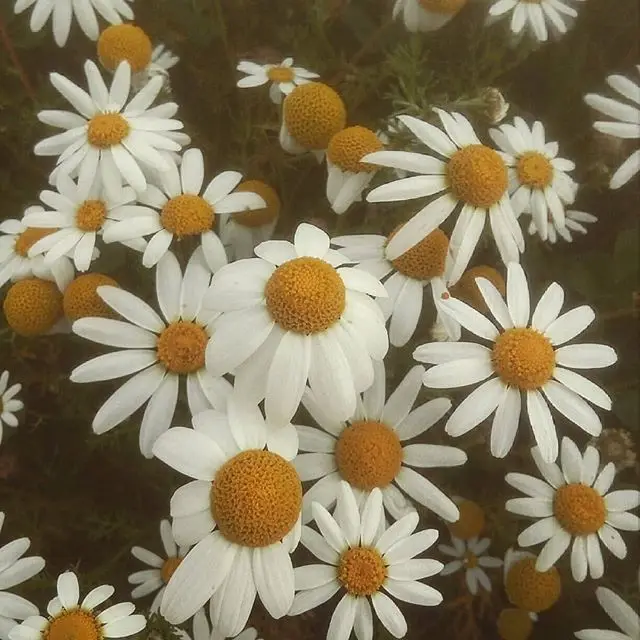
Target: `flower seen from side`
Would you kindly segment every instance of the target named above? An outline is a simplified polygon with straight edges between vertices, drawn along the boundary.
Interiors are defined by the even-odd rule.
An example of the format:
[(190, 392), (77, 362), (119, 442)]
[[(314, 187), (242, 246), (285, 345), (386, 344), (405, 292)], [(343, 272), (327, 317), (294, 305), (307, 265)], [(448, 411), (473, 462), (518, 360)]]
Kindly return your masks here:
[(396, 0), (393, 11), (393, 17), (397, 18), (401, 13), (406, 29), (410, 32), (428, 32), (436, 30), (444, 26), (466, 5), (468, 0)]
[(602, 608), (620, 631), (619, 632), (600, 629), (585, 629), (575, 632), (575, 637), (579, 640), (636, 640), (640, 631), (640, 617), (638, 613), (618, 595), (610, 589), (601, 586), (596, 589), (596, 597)]
[(66, 319), (72, 323), (81, 318), (90, 317), (100, 317), (117, 319), (118, 315), (97, 293), (98, 287), (103, 286), (119, 287), (118, 283), (112, 278), (100, 273), (93, 272), (82, 274), (73, 279), (63, 291), (63, 309)]
[(24, 408), (23, 402), (15, 396), (22, 390), (22, 386), (19, 382), (9, 386), (9, 371), (4, 370), (0, 376), (0, 444), (2, 443), (3, 429), (3, 424), (13, 428), (18, 427), (18, 419), (15, 414)]

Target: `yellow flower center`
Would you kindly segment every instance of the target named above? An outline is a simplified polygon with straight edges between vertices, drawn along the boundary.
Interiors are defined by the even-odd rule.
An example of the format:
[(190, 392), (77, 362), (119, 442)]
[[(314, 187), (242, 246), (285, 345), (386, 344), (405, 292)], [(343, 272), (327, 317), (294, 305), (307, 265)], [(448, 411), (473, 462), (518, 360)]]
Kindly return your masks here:
[(161, 578), (164, 583), (167, 584), (178, 567), (182, 563), (183, 558), (179, 557), (168, 557), (164, 562), (161, 568)]
[(419, 3), (425, 10), (437, 13), (450, 14), (454, 14), (461, 10), (466, 4), (468, 0), (418, 0)]
[(537, 613), (548, 609), (556, 603), (560, 596), (561, 590), (560, 576), (556, 568), (552, 567), (544, 572), (538, 572), (535, 568), (536, 558), (526, 557), (514, 563), (507, 572), (505, 583), (505, 588), (509, 601), (515, 606), (526, 611)]
[(475, 281), (476, 278), (482, 277), (490, 281), (504, 297), (506, 292), (506, 286), (505, 281), (501, 274), (495, 269), (489, 266), (477, 266), (465, 271), (458, 282), (450, 288), (451, 295), (462, 300), (477, 310), (483, 313), (488, 313), (489, 309)]
[(370, 596), (379, 591), (387, 576), (387, 569), (383, 559), (377, 549), (365, 547), (354, 547), (345, 551), (340, 558), (337, 570), (337, 578), (348, 593), (354, 596)]
[(293, 70), (289, 67), (275, 66), (268, 70), (267, 73), (268, 78), (273, 82), (277, 83), (281, 83), (292, 82), (294, 78), (294, 74)]
[(317, 82), (312, 82), (298, 86), (284, 99), (283, 108), (284, 121), (291, 136), (302, 146), (311, 150), (322, 150), (326, 149), (331, 139), (336, 133), (344, 128), (346, 123), (346, 108), (340, 96), (330, 86)]
[(508, 184), (506, 164), (495, 150), (480, 144), (474, 144), (462, 148), (454, 153), (447, 164), (447, 179), (452, 193), (459, 200), (476, 207), (486, 209), (497, 203), (505, 193)]
[(352, 126), (337, 132), (331, 139), (327, 148), (327, 157), (329, 161), (343, 170), (354, 173), (375, 171), (378, 167), (360, 161), (363, 156), (380, 150), (384, 147), (376, 134), (369, 129), (361, 126)]
[(208, 340), (208, 335), (202, 327), (194, 322), (184, 321), (177, 321), (168, 325), (158, 337), (157, 346), (158, 358), (171, 373), (184, 374), (192, 373), (204, 367), (205, 361), (205, 352)]
[(88, 141), (91, 145), (100, 149), (105, 149), (118, 144), (128, 136), (130, 130), (130, 126), (126, 119), (118, 113), (104, 113), (95, 115), (89, 120), (87, 134)]
[(30, 249), (33, 245), (41, 239), (58, 230), (54, 228), (45, 228), (31, 227), (26, 229), (15, 239), (14, 249), (15, 253), (23, 257), (27, 257)]
[(502, 610), (499, 615), (497, 623), (498, 633), (502, 640), (527, 640), (531, 635), (533, 631), (533, 622), (528, 612), (521, 609), (510, 608)]
[(104, 637), (102, 630), (102, 624), (89, 612), (79, 608), (69, 610), (65, 610), (50, 621), (43, 633), (43, 640), (100, 640)]
[(152, 60), (152, 42), (146, 33), (139, 27), (132, 24), (116, 24), (108, 27), (100, 34), (97, 44), (97, 51), (101, 64), (110, 71), (115, 71), (121, 61), (127, 61), (133, 72), (139, 72), (146, 68)]
[(553, 176), (553, 167), (550, 161), (545, 156), (538, 152), (531, 151), (523, 154), (518, 160), (516, 166), (516, 171), (520, 182), (532, 188), (544, 189), (551, 183)]
[(374, 421), (360, 421), (353, 423), (342, 431), (336, 445), (335, 454), (338, 469), (342, 477), (352, 485), (360, 489), (369, 491), (376, 487), (382, 488), (390, 484), (394, 479), (400, 470), (403, 457), (400, 441), (395, 431), (383, 423)]
[(16, 334), (29, 337), (43, 335), (47, 333), (63, 315), (62, 295), (54, 283), (49, 281), (37, 278), (28, 278), (14, 283), (7, 292), (3, 302), (3, 309), (7, 323)]
[(168, 200), (161, 210), (161, 222), (164, 228), (179, 238), (186, 236), (197, 235), (212, 229), (215, 219), (213, 207), (201, 197), (193, 194), (182, 194)]
[(477, 568), (478, 564), (478, 559), (476, 555), (470, 551), (466, 551), (463, 561), (467, 569)]
[(472, 538), (477, 537), (481, 534), (485, 526), (485, 514), (483, 509), (476, 503), (470, 500), (463, 500), (457, 505), (459, 510), (459, 518), (456, 522), (448, 524), (451, 535), (462, 540), (468, 540)]
[(217, 472), (211, 488), (211, 511), (221, 533), (230, 541), (246, 547), (264, 547), (281, 540), (293, 529), (300, 514), (302, 499), (302, 488), (300, 480), (294, 467), (277, 454), (259, 450), (242, 451), (224, 464)]
[(234, 213), (232, 217), (233, 221), (243, 226), (251, 228), (258, 227), (272, 223), (278, 218), (281, 207), (281, 201), (276, 191), (269, 185), (259, 180), (248, 180), (243, 182), (237, 187), (236, 191), (257, 193), (267, 203), (265, 208), (254, 210), (248, 210)]
[(64, 314), (70, 322), (86, 317), (93, 317), (114, 318), (118, 315), (103, 301), (97, 293), (97, 287), (105, 285), (118, 286), (117, 282), (110, 277), (99, 273), (87, 273), (77, 277), (66, 287), (63, 297), (63, 306)]
[[(435, 277), (443, 275), (449, 242), (447, 237), (440, 229), (436, 229), (417, 244), (400, 256), (390, 262), (396, 270), (410, 278), (422, 281), (430, 280)], [(387, 242), (392, 238), (403, 225), (399, 225), (389, 236)]]
[(80, 205), (76, 211), (76, 226), (80, 231), (87, 232), (94, 232), (100, 230), (106, 218), (107, 210), (103, 201), (97, 200), (87, 200)]
[(589, 486), (579, 483), (574, 483), (559, 487), (555, 492), (554, 501), (554, 515), (562, 527), (570, 534), (576, 536), (596, 533), (605, 523), (607, 511), (604, 499), (596, 490)]
[(337, 271), (329, 264), (321, 259), (310, 257), (302, 257), (288, 261), (276, 269), (268, 281), (265, 288), (266, 305), (272, 317), (283, 329), (308, 335), (324, 331), (338, 321), (345, 309), (345, 287)]
[(540, 388), (552, 377), (555, 366), (555, 352), (548, 338), (534, 329), (517, 327), (505, 330), (495, 341), (491, 356), (493, 367), (497, 374), (507, 385), (514, 386), (522, 390), (530, 390)]

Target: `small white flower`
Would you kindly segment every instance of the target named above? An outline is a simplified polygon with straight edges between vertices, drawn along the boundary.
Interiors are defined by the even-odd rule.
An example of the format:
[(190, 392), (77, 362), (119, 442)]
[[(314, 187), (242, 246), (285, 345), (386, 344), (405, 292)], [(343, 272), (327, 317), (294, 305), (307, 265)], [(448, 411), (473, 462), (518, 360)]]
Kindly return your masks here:
[(397, 18), (402, 13), (404, 24), (408, 31), (413, 32), (429, 32), (439, 29), (449, 22), (467, 4), (467, 0), (422, 0), (396, 0), (393, 10), (393, 19)]
[(461, 569), (465, 569), (465, 583), (471, 595), (477, 595), (479, 586), (487, 591), (491, 591), (491, 581), (484, 569), (502, 567), (502, 559), (484, 555), (491, 543), (490, 538), (472, 538), (466, 541), (452, 536), (452, 546), (446, 545), (439, 545), (438, 550), (442, 553), (457, 559), (446, 564), (440, 574), (443, 576), (451, 574)]
[(23, 402), (15, 397), (23, 387), (19, 382), (8, 387), (9, 377), (9, 373), (6, 369), (0, 376), (0, 445), (2, 441), (3, 429), (3, 424), (14, 428), (18, 426), (18, 419), (14, 414), (24, 408)]
[(586, 629), (575, 632), (574, 636), (580, 640), (637, 640), (640, 633), (640, 617), (636, 611), (619, 596), (611, 590), (603, 586), (596, 588), (596, 596), (599, 603), (610, 618), (617, 626), (620, 630), (620, 632), (598, 629)]
[[(564, 228), (556, 227), (555, 222), (549, 215), (547, 231), (548, 231), (547, 240), (550, 244), (555, 244), (560, 237), (567, 242), (573, 242), (572, 232), (585, 235), (589, 230), (583, 225), (597, 222), (597, 217), (591, 214), (585, 212), (574, 210), (565, 210), (565, 224)], [(532, 217), (529, 223), (528, 228), (528, 234), (533, 235), (538, 233), (536, 225)]]

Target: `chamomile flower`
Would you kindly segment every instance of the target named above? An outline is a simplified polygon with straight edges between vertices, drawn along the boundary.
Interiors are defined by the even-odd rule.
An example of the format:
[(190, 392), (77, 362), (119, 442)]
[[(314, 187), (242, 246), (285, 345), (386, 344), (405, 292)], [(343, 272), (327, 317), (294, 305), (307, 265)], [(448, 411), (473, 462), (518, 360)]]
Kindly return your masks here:
[(587, 446), (583, 456), (573, 441), (565, 437), (562, 441), (560, 465), (544, 461), (537, 446), (531, 450), (534, 461), (545, 481), (520, 473), (508, 473), (505, 480), (512, 486), (525, 493), (527, 497), (507, 500), (506, 509), (515, 514), (540, 519), (519, 534), (518, 543), (522, 548), (545, 542), (536, 562), (537, 570), (544, 571), (553, 566), (571, 545), (571, 567), (573, 578), (581, 583), (589, 573), (594, 580), (604, 576), (604, 566), (600, 541), (618, 558), (626, 558), (627, 547), (617, 529), (636, 532), (640, 530), (640, 517), (627, 512), (640, 504), (640, 491), (628, 489), (609, 492), (615, 476), (615, 464), (609, 463), (600, 471), (600, 457), (597, 448)]
[[(606, 77), (607, 84), (623, 99), (615, 99), (597, 94), (587, 94), (584, 99), (587, 105), (615, 121), (596, 121), (593, 126), (599, 132), (619, 138), (626, 139), (640, 139), (640, 83), (618, 74)], [(611, 177), (609, 185), (611, 189), (616, 189), (621, 187), (631, 180), (640, 170), (640, 149), (636, 149), (622, 164)], [(640, 65), (636, 65), (636, 70), (640, 73)]]
[(426, 32), (437, 30), (449, 22), (466, 5), (468, 0), (396, 0), (393, 11), (393, 17), (396, 18), (402, 13), (404, 24), (408, 31), (413, 32), (421, 31)]
[(446, 555), (456, 558), (446, 564), (440, 574), (441, 576), (449, 575), (463, 569), (465, 570), (465, 581), (467, 588), (472, 595), (476, 595), (480, 587), (487, 591), (491, 591), (491, 581), (484, 569), (502, 567), (502, 559), (485, 555), (492, 541), (488, 538), (479, 539), (475, 537), (465, 541), (452, 536), (452, 545), (439, 545), (437, 550)]
[(182, 122), (172, 118), (178, 108), (175, 103), (166, 103), (150, 108), (162, 88), (162, 78), (154, 78), (128, 102), (131, 85), (131, 66), (125, 61), (118, 66), (108, 89), (94, 61), (87, 61), (84, 67), (89, 93), (58, 73), (51, 73), (50, 78), (52, 84), (77, 112), (51, 110), (39, 111), (38, 118), (46, 124), (64, 129), (64, 132), (45, 139), (35, 146), (35, 155), (58, 156), (57, 165), (51, 177), (53, 182), (59, 173), (79, 176), (79, 185), (84, 188), (98, 177), (108, 195), (118, 198), (122, 183), (129, 185), (140, 194), (147, 188), (147, 181), (143, 168), (166, 172), (173, 162), (167, 152), (180, 150), (190, 140), (186, 134), (176, 131), (183, 128)]
[(133, 635), (145, 628), (146, 620), (143, 615), (134, 614), (135, 606), (129, 602), (115, 604), (98, 613), (94, 610), (114, 594), (115, 589), (109, 585), (102, 585), (93, 589), (80, 601), (79, 584), (76, 576), (71, 570), (59, 575), (57, 582), (57, 596), (50, 601), (47, 607), (48, 617), (37, 615), (28, 618), (9, 633), (10, 640), (63, 640), (71, 637), (86, 638), (90, 640), (121, 638)]
[(498, 635), (501, 640), (527, 640), (533, 635), (534, 624), (538, 618), (537, 614), (531, 613), (518, 608), (513, 608), (509, 607), (502, 610), (498, 616), (496, 623), (497, 631)]
[[(551, 244), (555, 244), (559, 238), (569, 242), (573, 242), (573, 237), (572, 233), (585, 235), (588, 231), (586, 224), (591, 224), (597, 222), (597, 217), (591, 214), (582, 211), (574, 210), (565, 210), (565, 227), (557, 227), (552, 217), (548, 215), (547, 236), (546, 240)], [(538, 230), (535, 222), (532, 216), (528, 226), (528, 231), (529, 235), (541, 235)]]
[(255, 248), (256, 258), (237, 261), (222, 268), (214, 275), (207, 299), (208, 308), (222, 313), (213, 326), (213, 335), (207, 351), (207, 366), (215, 376), (235, 372), (234, 394), (257, 404), (264, 398), (267, 418), (276, 425), (289, 423), (300, 403), (307, 381), (317, 400), (340, 420), (349, 419), (356, 410), (356, 395), (373, 383), (373, 361), (381, 361), (388, 350), (388, 339), (381, 311), (369, 296), (385, 296), (386, 292), (379, 280), (364, 271), (351, 267), (339, 266), (349, 263), (348, 258), (331, 249), (329, 236), (316, 227), (303, 222), (296, 230), (293, 243), (285, 241), (267, 241)]
[(272, 450), (263, 450), (271, 434), (259, 408), (236, 403), (231, 399), (226, 413), (211, 411), (195, 415), (192, 429), (174, 427), (159, 437), (153, 449), (154, 455), (176, 470), (195, 479), (176, 490), (171, 500), (174, 537), (179, 544), (194, 544), (175, 571), (165, 590), (160, 609), (161, 615), (174, 625), (185, 621), (210, 600), (209, 611), (213, 627), (224, 637), (236, 635), (244, 629), (257, 594), (270, 615), (276, 619), (286, 615), (294, 598), (294, 577), (290, 553), (297, 547), (301, 530), (300, 517), (302, 498), (301, 482), (291, 460), (298, 448), (276, 447), (285, 457)]
[(544, 127), (540, 121), (535, 121), (530, 128), (521, 117), (516, 117), (513, 124), (504, 124), (489, 132), (496, 145), (502, 150), (508, 169), (512, 208), (517, 217), (524, 211), (530, 211), (538, 233), (543, 240), (548, 239), (548, 217), (552, 218), (554, 227), (559, 230), (565, 230), (565, 205), (574, 203), (577, 185), (568, 174), (575, 166), (574, 162), (558, 156), (558, 142), (546, 142)]
[(364, 157), (365, 162), (420, 174), (373, 188), (366, 197), (368, 202), (394, 202), (434, 196), (431, 201), (413, 216), (390, 240), (386, 249), (388, 259), (394, 260), (416, 245), (454, 213), (459, 214), (449, 243), (454, 257), (450, 279), (454, 283), (466, 268), (478, 243), (488, 216), (493, 236), (503, 262), (517, 261), (524, 248), (524, 239), (511, 205), (508, 192), (508, 169), (500, 154), (490, 147), (481, 144), (468, 120), (459, 113), (449, 113), (435, 108), (445, 130), (411, 116), (399, 116), (399, 120), (424, 144), (435, 152), (438, 156), (402, 151), (381, 151)]
[(271, 101), (275, 104), (281, 104), (283, 97), (290, 94), (297, 86), (308, 83), (313, 79), (318, 78), (319, 74), (300, 67), (293, 67), (293, 57), (285, 58), (280, 64), (258, 64), (254, 62), (243, 60), (238, 63), (237, 70), (247, 75), (236, 82), (239, 88), (247, 88), (261, 86), (270, 82), (269, 93)]
[(61, 47), (66, 44), (74, 17), (84, 34), (92, 40), (97, 40), (99, 32), (97, 14), (112, 24), (120, 24), (123, 18), (132, 20), (134, 16), (132, 9), (129, 5), (133, 0), (87, 0), (83, 1), (71, 0), (16, 0), (13, 11), (18, 14), (33, 6), (30, 21), (30, 29), (34, 32), (39, 32), (51, 16), (54, 39), (57, 45)]
[[(207, 616), (204, 609), (200, 609), (195, 615), (193, 619), (193, 633), (192, 638), (182, 632), (186, 637), (187, 640), (226, 640), (226, 637), (220, 631), (215, 628), (210, 626)], [(258, 636), (258, 632), (253, 628), (249, 627), (230, 640), (261, 640)]]
[(131, 595), (132, 599), (142, 598), (157, 591), (150, 608), (150, 612), (157, 612), (166, 587), (173, 574), (189, 550), (190, 546), (178, 546), (173, 536), (169, 520), (161, 520), (160, 525), (160, 534), (163, 547), (166, 557), (163, 558), (155, 553), (139, 546), (134, 546), (131, 550), (132, 555), (150, 568), (141, 570), (129, 575), (128, 579), (129, 583), (137, 585), (132, 591)]
[(598, 629), (586, 629), (575, 632), (574, 636), (580, 640), (637, 640), (640, 629), (640, 617), (638, 613), (618, 595), (608, 588), (600, 586), (596, 590), (596, 597), (600, 605), (610, 618), (620, 630), (620, 632)]
[(441, 309), (451, 314), (459, 323), (477, 336), (493, 343), (491, 347), (469, 342), (427, 344), (417, 348), (413, 355), (418, 361), (436, 365), (426, 372), (423, 380), (426, 387), (445, 388), (464, 386), (487, 380), (465, 398), (449, 418), (446, 427), (447, 433), (455, 437), (465, 434), (494, 413), (491, 431), (491, 453), (496, 457), (503, 457), (510, 451), (516, 435), (522, 406), (525, 402), (528, 418), (543, 459), (552, 463), (558, 455), (558, 437), (548, 403), (592, 436), (597, 436), (603, 428), (599, 418), (586, 400), (606, 410), (611, 409), (611, 399), (602, 389), (571, 369), (589, 369), (609, 366), (618, 359), (612, 347), (596, 344), (566, 344), (587, 328), (596, 317), (592, 308), (585, 305), (559, 315), (565, 296), (559, 284), (553, 283), (547, 288), (531, 315), (529, 289), (524, 271), (518, 263), (510, 263), (507, 269), (506, 302), (493, 284), (483, 278), (477, 278), (476, 282), (485, 301), (498, 323), (499, 328), (484, 316), (460, 300), (451, 297), (441, 301)]
[(459, 513), (459, 518), (454, 522), (446, 523), (452, 538), (456, 538), (466, 542), (474, 539), (478, 539), (485, 529), (486, 521), (486, 516), (482, 507), (474, 501), (457, 496), (453, 496), (453, 501), (457, 505)]
[(384, 363), (374, 363), (374, 384), (359, 397), (355, 414), (345, 422), (335, 421), (309, 389), (303, 397), (303, 404), (322, 430), (304, 426), (297, 426), (301, 450), (311, 452), (299, 454), (295, 461), (301, 479), (317, 481), (305, 494), (303, 504), (303, 522), (310, 521), (313, 501), (329, 509), (334, 504), (343, 480), (349, 483), (360, 507), (373, 489), (378, 488), (382, 494), (385, 508), (396, 520), (414, 508), (404, 494), (428, 508), (449, 522), (457, 521), (459, 515), (458, 506), (429, 480), (414, 469), (424, 469), (456, 467), (465, 463), (468, 456), (461, 450), (453, 447), (429, 444), (404, 444), (428, 430), (450, 409), (451, 402), (444, 398), (431, 400), (413, 409), (421, 385), (422, 367), (413, 367), (385, 402), (386, 377)]
[(167, 253), (156, 268), (156, 295), (163, 319), (142, 299), (117, 287), (101, 286), (96, 289), (102, 300), (129, 322), (101, 317), (85, 317), (72, 324), (73, 333), (95, 342), (124, 349), (94, 358), (76, 367), (70, 375), (72, 382), (85, 383), (118, 378), (135, 374), (108, 398), (94, 417), (92, 427), (95, 433), (102, 434), (119, 424), (147, 402), (140, 428), (140, 451), (149, 458), (153, 444), (159, 435), (169, 428), (177, 403), (180, 379), (186, 382), (188, 404), (192, 415), (209, 408), (225, 406), (231, 385), (223, 379), (215, 376), (205, 366), (205, 351), (211, 335), (211, 323), (216, 314), (208, 311), (202, 304), (211, 277), (200, 248), (193, 253), (183, 275), (175, 255)]
[(66, 319), (72, 323), (81, 318), (90, 317), (97, 317), (117, 319), (118, 315), (98, 294), (97, 289), (102, 286), (119, 287), (118, 283), (111, 277), (97, 272), (92, 272), (77, 276), (67, 285), (63, 292), (63, 309)]
[(432, 546), (439, 536), (436, 529), (427, 529), (414, 534), (420, 518), (416, 512), (409, 513), (388, 528), (379, 529), (383, 514), (382, 495), (379, 489), (374, 489), (367, 499), (360, 513), (355, 496), (346, 482), (342, 482), (335, 517), (317, 502), (313, 506), (313, 515), (321, 534), (307, 526), (303, 527), (301, 542), (323, 563), (299, 567), (294, 570), (297, 594), (288, 615), (298, 615), (320, 605), (339, 592), (344, 593), (332, 614), (326, 638), (349, 638), (353, 628), (359, 638), (371, 638), (373, 631), (373, 615), (371, 604), (382, 625), (396, 638), (403, 638), (407, 632), (407, 622), (399, 608), (390, 597), (422, 606), (436, 606), (443, 600), (440, 592), (419, 580), (438, 574), (442, 569), (442, 563), (432, 559), (416, 559), (417, 556)]
[(226, 170), (211, 180), (200, 196), (204, 181), (204, 159), (200, 149), (188, 149), (183, 155), (180, 169), (173, 165), (160, 175), (161, 187), (150, 185), (138, 200), (144, 205), (105, 232), (105, 242), (138, 240), (145, 236), (151, 236), (144, 252), (142, 262), (145, 267), (153, 267), (167, 253), (174, 242), (190, 236), (199, 236), (207, 265), (213, 273), (228, 261), (223, 244), (214, 230), (220, 214), (227, 214), (265, 207), (265, 202), (259, 195), (249, 192), (232, 192), (242, 178), (240, 173)]
[[(38, 556), (22, 557), (30, 547), (30, 540), (25, 537), (12, 541), (0, 547), (0, 640), (9, 640), (9, 634), (17, 624), (17, 620), (22, 620), (38, 614), (38, 608), (28, 600), (6, 590), (28, 580), (40, 572), (45, 566), (45, 560)], [(5, 516), (4, 512), (0, 512), (0, 532), (4, 523)]]
[(14, 414), (23, 409), (24, 405), (22, 401), (15, 397), (22, 389), (22, 385), (18, 383), (8, 386), (9, 378), (9, 372), (5, 369), (0, 376), (0, 445), (2, 441), (3, 425), (5, 424), (10, 427), (18, 427), (18, 419)]

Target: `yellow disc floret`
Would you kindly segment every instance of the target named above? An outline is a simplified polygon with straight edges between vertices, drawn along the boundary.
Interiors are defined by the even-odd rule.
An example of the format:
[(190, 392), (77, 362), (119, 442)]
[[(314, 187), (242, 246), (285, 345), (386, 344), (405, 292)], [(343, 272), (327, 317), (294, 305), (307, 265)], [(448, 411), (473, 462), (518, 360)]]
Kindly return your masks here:
[(480, 277), (487, 279), (493, 284), (504, 297), (506, 290), (506, 285), (503, 276), (493, 267), (483, 265), (474, 267), (465, 271), (457, 283), (450, 287), (451, 295), (462, 300), (477, 310), (483, 313), (487, 313), (489, 309), (479, 289), (475, 280)]
[(127, 61), (134, 73), (144, 70), (151, 61), (153, 48), (151, 40), (141, 28), (132, 24), (115, 24), (108, 27), (100, 34), (97, 45), (97, 51), (100, 61), (105, 68), (113, 72), (122, 61)]
[(342, 431), (336, 445), (335, 456), (339, 472), (344, 479), (352, 485), (360, 489), (369, 491), (376, 487), (384, 487), (390, 484), (400, 471), (402, 460), (402, 448), (398, 437), (395, 431), (383, 423), (374, 421), (360, 421), (353, 423)]
[(310, 257), (302, 257), (288, 261), (276, 269), (268, 281), (265, 288), (266, 306), (272, 317), (283, 329), (308, 335), (324, 331), (338, 321), (344, 311), (346, 294), (343, 282), (336, 270), (329, 264), (321, 259)]
[(205, 366), (205, 352), (208, 340), (208, 335), (200, 325), (189, 321), (177, 321), (168, 325), (159, 335), (157, 343), (157, 350), (158, 358), (170, 372), (178, 374), (186, 374), (195, 372)]
[(267, 206), (261, 209), (243, 211), (233, 214), (232, 219), (235, 222), (246, 227), (254, 228), (269, 224), (275, 221), (279, 217), (281, 206), (281, 201), (276, 191), (269, 185), (259, 180), (247, 180), (238, 185), (236, 191), (255, 193), (263, 198)]
[(292, 82), (294, 78), (294, 73), (291, 67), (275, 66), (270, 68), (267, 72), (267, 76), (272, 82), (279, 83), (285, 83)]
[(220, 531), (230, 542), (249, 547), (264, 547), (281, 540), (292, 530), (300, 514), (302, 499), (302, 486), (296, 470), (291, 464), (275, 453), (258, 450), (249, 450), (238, 454), (223, 465), (216, 474), (211, 491), (211, 511)]
[(555, 492), (553, 508), (555, 517), (563, 528), (572, 535), (579, 536), (593, 534), (599, 531), (604, 524), (607, 516), (607, 511), (604, 499), (594, 488), (580, 483), (574, 483), (559, 487)]
[(540, 572), (535, 569), (536, 559), (531, 557), (524, 557), (512, 565), (508, 570), (505, 581), (505, 588), (509, 601), (515, 606), (529, 612), (538, 613), (547, 609), (554, 605), (560, 597), (561, 589), (560, 577), (556, 568), (552, 567), (544, 572)]
[(332, 137), (327, 148), (327, 157), (329, 161), (344, 171), (356, 173), (363, 172), (372, 172), (379, 167), (360, 161), (366, 155), (380, 150), (384, 147), (376, 134), (368, 128), (360, 126), (352, 126), (341, 130)]
[(48, 625), (43, 632), (43, 640), (100, 640), (103, 638), (102, 625), (92, 613), (80, 608), (75, 608), (68, 610), (64, 610), (50, 621)]
[(472, 206), (485, 209), (495, 204), (502, 198), (506, 191), (508, 182), (507, 177), (507, 168), (503, 160), (495, 150), (480, 144), (466, 146), (455, 152), (448, 162), (446, 175), (452, 194), (458, 199)]
[(22, 257), (27, 257), (30, 249), (33, 245), (41, 239), (57, 231), (55, 228), (49, 228), (29, 227), (17, 236), (14, 246), (14, 250), (16, 254)]
[(459, 518), (456, 522), (448, 524), (451, 535), (462, 540), (468, 540), (472, 538), (477, 537), (481, 534), (485, 526), (485, 515), (484, 511), (477, 503), (470, 500), (463, 500), (458, 503), (459, 514)]
[(192, 235), (198, 235), (212, 229), (215, 220), (214, 209), (204, 198), (191, 194), (181, 194), (168, 200), (162, 208), (161, 217), (161, 222), (164, 228), (179, 238)]
[(86, 200), (76, 210), (75, 222), (78, 229), (84, 232), (94, 232), (101, 229), (106, 218), (107, 210), (104, 202), (100, 200)]
[(118, 287), (117, 282), (110, 277), (99, 273), (88, 273), (76, 277), (65, 289), (63, 297), (63, 308), (66, 318), (71, 322), (86, 317), (93, 317), (114, 318), (118, 315), (111, 309), (97, 293), (97, 287), (106, 285)]
[[(422, 281), (430, 280), (435, 277), (443, 276), (449, 241), (447, 237), (440, 229), (436, 229), (399, 257), (390, 261), (396, 270), (410, 278)], [(395, 235), (400, 227), (389, 235), (387, 242)]]
[(3, 303), (3, 308), (7, 323), (16, 334), (29, 337), (45, 335), (63, 315), (62, 295), (54, 283), (40, 278), (29, 278), (15, 283), (8, 290)]
[(161, 574), (161, 578), (164, 583), (167, 584), (178, 567), (182, 563), (183, 558), (175, 556), (167, 558), (162, 565), (160, 570)]
[(464, 556), (463, 560), (464, 566), (468, 569), (476, 568), (478, 565), (478, 558), (472, 551), (467, 551)]
[(332, 88), (325, 84), (317, 82), (312, 82), (298, 86), (284, 99), (283, 108), (283, 118), (289, 133), (300, 145), (310, 150), (322, 150), (326, 149), (331, 139), (336, 133), (344, 128), (346, 123), (346, 108), (340, 96)]
[(502, 640), (528, 640), (533, 631), (533, 621), (528, 612), (521, 609), (511, 608), (502, 610), (499, 615), (497, 623), (498, 633)]
[(93, 146), (99, 149), (105, 149), (120, 143), (128, 136), (130, 129), (129, 123), (123, 116), (118, 113), (102, 113), (94, 116), (88, 121), (87, 138), (89, 143)]
[(379, 591), (387, 576), (387, 568), (381, 555), (376, 549), (365, 547), (354, 547), (347, 550), (341, 555), (337, 569), (337, 577), (339, 581), (349, 594), (357, 597), (370, 596)]
[(426, 10), (436, 13), (449, 14), (454, 14), (461, 10), (466, 4), (468, 0), (418, 0), (419, 4)]
[(532, 188), (543, 189), (551, 184), (554, 172), (553, 167), (549, 159), (540, 153), (531, 151), (524, 154), (517, 160), (516, 166), (516, 170), (519, 181), (523, 184)]
[(555, 352), (548, 338), (539, 332), (531, 328), (516, 327), (504, 331), (496, 340), (493, 347), (491, 359), (495, 372), (506, 384), (522, 390), (533, 390), (541, 387), (552, 377), (555, 366)]

